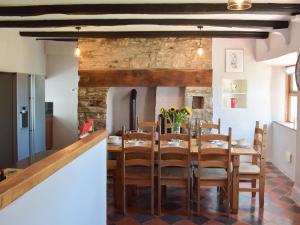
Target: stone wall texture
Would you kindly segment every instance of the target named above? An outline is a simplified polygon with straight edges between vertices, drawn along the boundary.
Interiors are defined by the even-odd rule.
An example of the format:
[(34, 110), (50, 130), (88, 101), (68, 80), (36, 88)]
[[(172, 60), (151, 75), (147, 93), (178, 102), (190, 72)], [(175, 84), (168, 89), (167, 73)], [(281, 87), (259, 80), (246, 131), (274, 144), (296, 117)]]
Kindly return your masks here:
[(191, 69), (212, 69), (211, 56), (211, 51), (212, 39), (203, 39), (202, 43), (205, 50), (205, 55), (201, 57), (196, 54), (196, 50), (200, 45), (200, 39), (174, 38), (131, 38), (133, 39), (125, 38), (121, 39), (79, 39), (79, 46), (81, 50), (81, 56), (79, 62), (79, 70), (108, 69)]
[[(79, 61), (79, 70), (128, 69), (212, 69), (212, 39), (208, 38), (202, 39), (202, 44), (206, 53), (202, 56), (197, 55), (196, 51), (200, 44), (200, 38), (124, 38), (118, 39), (114, 38), (110, 39), (102, 38), (93, 39), (89, 38), (79, 38), (79, 46), (81, 50), (81, 55)], [(95, 129), (102, 129), (106, 127), (106, 100), (108, 88), (83, 87), (79, 87), (78, 116), (79, 122), (90, 117), (95, 120)], [(205, 108), (200, 110), (193, 110), (195, 117), (210, 121), (212, 118), (212, 92), (211, 88), (192, 87), (186, 87), (185, 98), (187, 106), (191, 103), (192, 95), (205, 97)]]

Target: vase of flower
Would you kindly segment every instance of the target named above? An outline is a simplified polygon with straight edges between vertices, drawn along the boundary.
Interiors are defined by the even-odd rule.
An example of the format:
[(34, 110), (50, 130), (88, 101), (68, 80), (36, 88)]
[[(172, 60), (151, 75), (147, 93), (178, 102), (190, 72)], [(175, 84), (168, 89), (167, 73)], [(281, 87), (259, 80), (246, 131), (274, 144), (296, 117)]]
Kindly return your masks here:
[(180, 131), (181, 123), (174, 123), (173, 125), (172, 123), (171, 132), (174, 133), (180, 134)]
[(190, 109), (187, 106), (182, 109), (177, 109), (174, 107), (172, 107), (168, 110), (164, 108), (161, 108), (161, 113), (165, 120), (167, 120), (171, 125), (171, 132), (174, 133), (180, 133), (180, 129), (182, 122), (186, 121), (188, 116), (192, 116), (192, 113)]

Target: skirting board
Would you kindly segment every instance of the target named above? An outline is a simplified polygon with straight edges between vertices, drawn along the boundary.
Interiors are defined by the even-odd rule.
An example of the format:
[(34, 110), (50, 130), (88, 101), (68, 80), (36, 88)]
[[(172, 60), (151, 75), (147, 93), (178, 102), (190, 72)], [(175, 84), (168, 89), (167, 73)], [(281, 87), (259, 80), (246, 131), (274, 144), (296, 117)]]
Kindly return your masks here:
[(292, 196), (291, 194), (292, 199), (296, 202), (296, 204), (300, 206), (300, 189), (294, 185), (292, 192)]

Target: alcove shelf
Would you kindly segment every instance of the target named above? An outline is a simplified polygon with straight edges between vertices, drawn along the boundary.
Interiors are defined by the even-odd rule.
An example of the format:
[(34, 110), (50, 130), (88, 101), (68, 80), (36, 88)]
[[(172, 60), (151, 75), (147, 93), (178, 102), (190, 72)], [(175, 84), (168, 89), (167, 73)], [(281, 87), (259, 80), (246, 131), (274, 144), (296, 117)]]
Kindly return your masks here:
[(222, 89), (223, 107), (226, 109), (236, 109), (241, 108), (239, 109), (247, 108), (247, 80), (245, 79), (223, 79), (222, 84)]

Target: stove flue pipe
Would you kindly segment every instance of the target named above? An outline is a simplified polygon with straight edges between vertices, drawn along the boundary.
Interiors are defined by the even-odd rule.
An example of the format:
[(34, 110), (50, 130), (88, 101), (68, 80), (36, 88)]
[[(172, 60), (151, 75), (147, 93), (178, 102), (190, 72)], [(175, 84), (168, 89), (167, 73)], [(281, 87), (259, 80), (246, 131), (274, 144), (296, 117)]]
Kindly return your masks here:
[(137, 93), (136, 89), (132, 89), (131, 91), (130, 100), (130, 130), (135, 130), (137, 129), (136, 125), (137, 127), (136, 120), (137, 122), (136, 111), (136, 107)]

